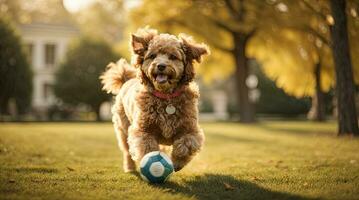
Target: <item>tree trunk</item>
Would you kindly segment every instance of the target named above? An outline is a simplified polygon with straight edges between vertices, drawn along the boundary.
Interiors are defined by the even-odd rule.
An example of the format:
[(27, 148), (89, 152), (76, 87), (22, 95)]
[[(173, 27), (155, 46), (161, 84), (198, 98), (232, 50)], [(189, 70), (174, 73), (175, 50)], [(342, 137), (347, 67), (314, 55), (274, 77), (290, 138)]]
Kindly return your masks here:
[(338, 119), (338, 105), (337, 107), (338, 102), (336, 94), (334, 94), (332, 101), (332, 108), (333, 106), (332, 112), (332, 116), (334, 119)]
[(359, 136), (357, 117), (355, 105), (355, 100), (354, 96), (355, 92), (352, 67), (349, 48), (347, 25), (346, 13), (345, 12), (346, 4), (346, 0), (330, 0), (332, 15), (334, 19), (334, 25), (330, 28), (331, 34), (331, 38), (333, 43), (332, 48), (334, 58), (336, 74), (336, 91), (338, 102), (338, 120), (339, 126), (338, 135), (343, 135), (347, 134), (352, 135)]
[(96, 121), (98, 122), (102, 121), (102, 119), (100, 113), (100, 108), (101, 104), (96, 106), (95, 106), (94, 110), (95, 110), (96, 117)]
[(246, 84), (246, 80), (248, 76), (249, 72), (248, 59), (246, 56), (246, 47), (248, 39), (249, 39), (247, 34), (233, 33), (234, 43), (235, 45), (233, 53), (234, 55), (236, 67), (235, 74), (236, 85), (238, 97), (240, 113), (240, 121), (244, 123), (249, 123), (255, 121), (255, 117), (254, 108), (252, 104), (249, 99), (249, 95), (248, 94), (249, 90)]
[(314, 73), (315, 77), (315, 93), (312, 98), (312, 105), (310, 110), (308, 114), (308, 118), (311, 120), (318, 121), (325, 121), (325, 109), (324, 94), (321, 88), (321, 63), (320, 61), (316, 64)]

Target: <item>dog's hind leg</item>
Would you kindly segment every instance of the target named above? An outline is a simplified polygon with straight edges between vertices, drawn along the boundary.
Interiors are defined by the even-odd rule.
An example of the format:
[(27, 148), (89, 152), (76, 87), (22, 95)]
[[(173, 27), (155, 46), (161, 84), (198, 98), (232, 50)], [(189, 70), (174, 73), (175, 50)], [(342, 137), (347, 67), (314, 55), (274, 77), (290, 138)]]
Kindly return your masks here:
[(136, 170), (136, 166), (134, 161), (133, 161), (129, 152), (129, 146), (127, 142), (128, 134), (127, 130), (130, 124), (126, 116), (122, 105), (119, 105), (116, 110), (116, 112), (113, 112), (113, 119), (114, 127), (119, 146), (122, 151), (123, 155), (123, 166), (124, 172), (131, 172)]

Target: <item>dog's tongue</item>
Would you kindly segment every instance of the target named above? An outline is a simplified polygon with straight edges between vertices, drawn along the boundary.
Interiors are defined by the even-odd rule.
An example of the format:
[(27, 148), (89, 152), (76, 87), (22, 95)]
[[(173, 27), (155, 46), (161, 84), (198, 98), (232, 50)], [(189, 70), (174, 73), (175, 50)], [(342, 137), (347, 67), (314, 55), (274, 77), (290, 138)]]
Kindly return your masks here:
[(157, 74), (156, 81), (160, 83), (165, 83), (166, 82), (168, 78), (167, 75), (159, 74), (158, 76)]

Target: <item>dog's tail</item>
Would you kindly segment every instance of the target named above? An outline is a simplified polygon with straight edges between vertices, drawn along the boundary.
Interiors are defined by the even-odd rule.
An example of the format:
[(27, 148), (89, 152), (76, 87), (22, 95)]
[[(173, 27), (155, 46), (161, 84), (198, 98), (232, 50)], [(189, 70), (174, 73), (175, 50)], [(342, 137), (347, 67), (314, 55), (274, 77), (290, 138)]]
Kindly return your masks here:
[(121, 59), (115, 64), (116, 63), (111, 63), (106, 67), (106, 71), (100, 76), (101, 82), (103, 85), (103, 90), (107, 91), (107, 93), (111, 93), (115, 95), (119, 93), (120, 89), (125, 82), (135, 77), (136, 77), (136, 72), (135, 68), (128, 64), (125, 59)]

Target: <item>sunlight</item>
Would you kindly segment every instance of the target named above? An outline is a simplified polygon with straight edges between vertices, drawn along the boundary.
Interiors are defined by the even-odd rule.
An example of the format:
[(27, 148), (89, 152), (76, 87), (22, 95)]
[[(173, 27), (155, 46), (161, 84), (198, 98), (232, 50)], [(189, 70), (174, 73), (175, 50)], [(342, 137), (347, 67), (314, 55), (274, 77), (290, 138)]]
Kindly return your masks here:
[(64, 5), (66, 9), (70, 12), (76, 12), (85, 7), (86, 7), (95, 2), (95, 0), (64, 0)]
[[(72, 13), (77, 12), (82, 9), (96, 2), (96, 0), (63, 0), (64, 5), (67, 10)], [(125, 0), (124, 2), (124, 6), (126, 9), (130, 9), (138, 6), (141, 4), (142, 0)]]

